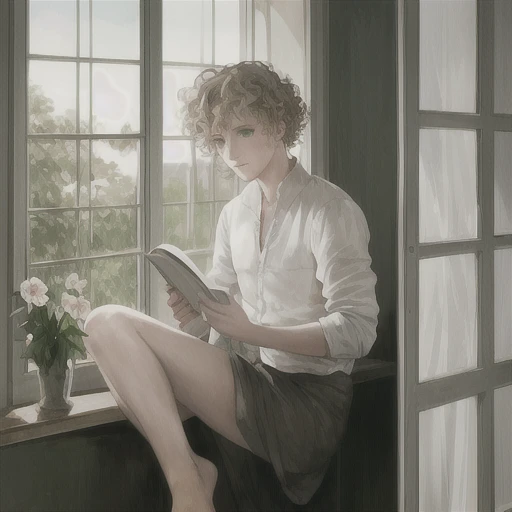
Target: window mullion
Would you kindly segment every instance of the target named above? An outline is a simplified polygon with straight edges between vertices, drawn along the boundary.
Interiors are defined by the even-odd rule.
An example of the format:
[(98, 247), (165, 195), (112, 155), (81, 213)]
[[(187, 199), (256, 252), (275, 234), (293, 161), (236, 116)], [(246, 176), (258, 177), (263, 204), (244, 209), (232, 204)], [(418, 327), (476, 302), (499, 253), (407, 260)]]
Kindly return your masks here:
[[(145, 127), (144, 146), (145, 150), (144, 195), (144, 200), (142, 212), (146, 235), (144, 241), (143, 252), (147, 252), (152, 248), (161, 243), (163, 239), (163, 192), (162, 188), (163, 156), (163, 84), (162, 43), (162, 12), (163, 4), (162, 0), (143, 0), (144, 12), (144, 44), (143, 48), (144, 62), (144, 81), (145, 97), (143, 97), (145, 116), (143, 123)], [(150, 315), (156, 307), (158, 278), (157, 272), (151, 271), (149, 262), (144, 258), (143, 264), (143, 274), (147, 277), (144, 289), (144, 294), (147, 299), (145, 312)]]

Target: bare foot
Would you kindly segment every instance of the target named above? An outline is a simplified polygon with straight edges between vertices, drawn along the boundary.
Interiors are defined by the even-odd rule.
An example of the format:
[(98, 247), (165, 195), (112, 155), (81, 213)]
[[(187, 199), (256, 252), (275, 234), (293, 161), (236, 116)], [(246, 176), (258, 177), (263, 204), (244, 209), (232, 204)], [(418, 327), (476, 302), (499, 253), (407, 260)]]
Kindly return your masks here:
[(190, 479), (181, 485), (176, 485), (172, 491), (172, 512), (215, 512), (212, 498), (205, 486), (202, 476), (198, 473), (197, 478), (193, 481)]

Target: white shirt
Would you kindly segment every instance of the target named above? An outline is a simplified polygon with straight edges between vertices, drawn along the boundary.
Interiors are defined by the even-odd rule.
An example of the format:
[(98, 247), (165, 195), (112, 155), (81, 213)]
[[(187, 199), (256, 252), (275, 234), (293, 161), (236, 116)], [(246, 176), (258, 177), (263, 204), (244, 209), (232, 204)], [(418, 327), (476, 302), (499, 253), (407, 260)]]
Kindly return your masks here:
[(369, 232), (364, 214), (350, 196), (337, 186), (317, 176), (310, 176), (298, 161), (278, 186), (275, 211), (263, 249), (260, 254), (260, 222), (262, 191), (257, 180), (250, 182), (240, 194), (223, 207), (217, 227), (212, 269), (207, 276), (217, 287), (233, 295), (253, 323), (268, 326), (292, 326), (318, 321), (323, 329), (329, 352), (327, 357), (309, 356), (251, 345), (227, 339), (211, 328), (209, 343), (226, 348), (230, 344), (233, 349), (252, 362), (262, 362), (285, 372), (304, 372), (324, 375), (340, 370), (350, 375), (355, 359), (367, 355), (375, 340), (378, 310), (375, 294), (376, 276), (370, 267), (371, 259), (368, 252)]

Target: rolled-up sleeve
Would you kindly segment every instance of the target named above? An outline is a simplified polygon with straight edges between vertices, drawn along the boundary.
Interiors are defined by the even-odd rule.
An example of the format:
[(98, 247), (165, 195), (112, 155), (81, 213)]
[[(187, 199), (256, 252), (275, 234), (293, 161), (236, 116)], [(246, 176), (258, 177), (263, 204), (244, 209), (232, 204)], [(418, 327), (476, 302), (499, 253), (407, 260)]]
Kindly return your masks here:
[(376, 339), (377, 318), (379, 310), (375, 294), (376, 276), (371, 268), (371, 258), (368, 252), (369, 232), (364, 214), (356, 203), (347, 199), (336, 199), (330, 201), (321, 208), (314, 217), (312, 229), (312, 249), (317, 263), (316, 278), (323, 284), (322, 294), (326, 300), (325, 307), (327, 315), (319, 319), (329, 350), (328, 357), (339, 358), (359, 358), (367, 355)]

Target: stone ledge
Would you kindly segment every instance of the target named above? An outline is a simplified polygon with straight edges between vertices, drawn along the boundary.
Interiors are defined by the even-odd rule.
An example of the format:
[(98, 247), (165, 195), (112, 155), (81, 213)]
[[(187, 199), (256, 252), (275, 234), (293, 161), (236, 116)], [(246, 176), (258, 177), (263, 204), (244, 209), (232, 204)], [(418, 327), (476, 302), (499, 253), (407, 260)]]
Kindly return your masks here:
[[(109, 391), (100, 392), (71, 396), (73, 406), (69, 413), (58, 415), (47, 414), (41, 411), (37, 403), (24, 406), (17, 406), (4, 409), (0, 412), (0, 447), (26, 441), (114, 422), (122, 421), (126, 419)], [(361, 359), (356, 361), (352, 375), (354, 384), (395, 376), (396, 372), (396, 363), (370, 359)]]

